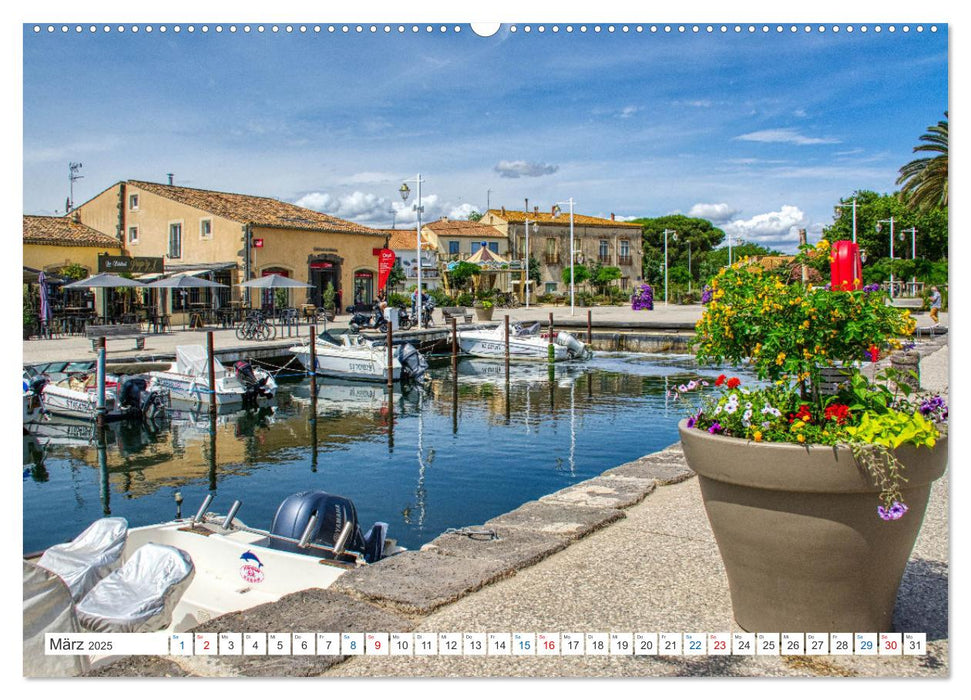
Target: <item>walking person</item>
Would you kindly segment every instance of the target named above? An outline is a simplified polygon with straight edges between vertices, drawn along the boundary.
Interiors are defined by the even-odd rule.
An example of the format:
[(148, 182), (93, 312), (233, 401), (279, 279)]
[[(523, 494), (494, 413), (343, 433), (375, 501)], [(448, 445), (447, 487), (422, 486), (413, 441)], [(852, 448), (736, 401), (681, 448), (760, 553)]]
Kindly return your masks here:
[(942, 303), (941, 294), (936, 286), (931, 286), (930, 307), (930, 317), (933, 322), (933, 327), (939, 327), (939, 314)]

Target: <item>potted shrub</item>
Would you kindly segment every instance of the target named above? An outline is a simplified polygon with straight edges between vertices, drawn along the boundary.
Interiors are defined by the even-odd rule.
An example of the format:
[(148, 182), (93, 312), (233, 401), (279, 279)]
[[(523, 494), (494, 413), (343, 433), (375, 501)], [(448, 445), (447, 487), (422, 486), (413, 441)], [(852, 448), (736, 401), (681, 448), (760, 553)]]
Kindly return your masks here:
[(473, 307), (478, 321), (491, 321), (493, 316), (494, 306), (492, 302), (487, 300), (482, 300), (474, 302)]
[(328, 322), (334, 321), (336, 313), (336, 292), (332, 282), (328, 282), (326, 287), (322, 293), (322, 297), (321, 299), (325, 317)]
[[(765, 385), (749, 387), (735, 377), (718, 376), (715, 393), (704, 399), (701, 408), (679, 426), (685, 458), (697, 474), (706, 510), (726, 568), (736, 621), (745, 629), (755, 631), (889, 631), (892, 626), (892, 614), (901, 577), (919, 530), (932, 482), (945, 472), (947, 408), (940, 397), (919, 396), (889, 370), (870, 381), (859, 372), (859, 361), (875, 348), (899, 346), (899, 337), (913, 332), (914, 324), (908, 312), (885, 305), (884, 294), (870, 287), (859, 291), (808, 290), (743, 261), (723, 270), (711, 281), (711, 299), (697, 326), (696, 349), (699, 362), (749, 363)], [(824, 368), (839, 365), (849, 378), (832, 396), (818, 390)], [(681, 388), (686, 391), (707, 383), (701, 381)], [(825, 240), (815, 254), (827, 254)]]

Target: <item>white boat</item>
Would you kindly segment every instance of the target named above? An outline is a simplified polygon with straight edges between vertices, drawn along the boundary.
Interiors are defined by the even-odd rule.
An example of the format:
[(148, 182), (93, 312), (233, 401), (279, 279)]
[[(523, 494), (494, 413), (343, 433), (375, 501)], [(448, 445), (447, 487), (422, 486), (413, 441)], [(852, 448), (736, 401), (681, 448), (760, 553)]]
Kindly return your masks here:
[[(317, 336), (315, 345), (316, 355), (316, 367), (311, 367), (309, 343), (288, 348), (307, 371), (315, 371), (317, 375), (359, 380), (386, 381), (388, 374), (388, 350), (385, 342), (372, 340), (355, 333), (343, 333), (336, 336), (325, 330)], [(393, 381), (398, 381), (403, 377), (418, 379), (424, 374), (427, 364), (422, 356), (410, 344), (406, 343), (398, 347), (397, 352), (392, 351), (391, 366)]]
[[(97, 383), (95, 373), (87, 373), (64, 375), (55, 380), (51, 376), (34, 374), (25, 368), (24, 381), (29, 387), (25, 393), (25, 418), (31, 417), (34, 423), (39, 419), (34, 411), (27, 412), (27, 391), (40, 403), (40, 413), (92, 421), (97, 417)], [(105, 417), (108, 421), (154, 415), (164, 410), (163, 392), (149, 379), (137, 376), (124, 377), (105, 375)]]
[[(171, 401), (189, 405), (208, 404), (210, 399), (209, 377), (206, 350), (200, 345), (177, 346), (176, 361), (168, 370), (146, 373), (163, 389), (168, 390)], [(262, 403), (269, 402), (276, 393), (277, 385), (272, 376), (264, 370), (254, 367), (248, 362), (237, 362), (231, 371), (219, 362), (214, 363), (216, 405), (240, 405), (251, 402)]]
[[(213, 497), (208, 496), (196, 516), (159, 524), (128, 529), (123, 518), (106, 518), (96, 522), (73, 541), (25, 558), (25, 570), (29, 567), (56, 574), (62, 584), (61, 605), (69, 607), (75, 629), (38, 629), (41, 622), (55, 618), (50, 605), (28, 605), (25, 592), (24, 626), (36, 632), (29, 641), (25, 632), (25, 648), (45, 632), (82, 631), (113, 632), (183, 632), (219, 616), (276, 601), (285, 595), (313, 588), (327, 588), (346, 572), (404, 551), (387, 537), (387, 523), (375, 523), (366, 535), (361, 532), (353, 502), (318, 490), (291, 495), (280, 504), (269, 532), (249, 527), (235, 518), (240, 502), (235, 502), (226, 517), (205, 512)], [(128, 594), (145, 596), (146, 600), (130, 600)]]
[[(574, 336), (564, 331), (554, 331), (552, 341), (547, 333), (540, 333), (540, 323), (531, 324), (517, 323), (510, 326), (509, 336), (509, 355), (511, 360), (530, 360), (549, 361), (551, 346), (555, 362), (570, 360), (587, 359), (592, 356), (592, 351)], [(477, 357), (490, 358), (505, 358), (506, 348), (505, 327), (500, 325), (493, 328), (482, 328), (458, 331), (458, 343), (463, 353)]]

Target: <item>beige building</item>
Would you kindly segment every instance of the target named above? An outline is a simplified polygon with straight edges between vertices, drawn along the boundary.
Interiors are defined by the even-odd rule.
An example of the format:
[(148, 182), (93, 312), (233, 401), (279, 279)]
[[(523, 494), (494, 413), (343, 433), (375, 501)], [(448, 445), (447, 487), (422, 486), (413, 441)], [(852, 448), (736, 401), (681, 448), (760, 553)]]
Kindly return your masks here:
[(72, 215), (60, 217), (23, 215), (23, 266), (36, 271), (43, 271), (47, 274), (55, 274), (64, 267), (79, 265), (90, 275), (98, 272), (98, 256), (104, 254), (121, 255), (122, 246), (119, 240), (82, 223), (79, 218)]
[[(165, 272), (190, 272), (229, 285), (273, 273), (311, 284), (311, 288), (290, 291), (288, 304), (295, 305), (307, 302), (319, 305), (328, 282), (333, 284), (342, 307), (357, 300), (368, 303), (377, 293), (377, 250), (383, 246), (386, 237), (378, 231), (272, 198), (199, 189), (134, 180), (120, 181), (77, 208), (81, 219), (89, 227), (123, 238), (126, 252), (131, 256), (164, 257)], [(253, 306), (269, 303), (269, 293), (250, 295)], [(174, 310), (181, 310), (185, 300), (175, 295), (166, 303)], [(191, 299), (209, 298), (205, 291), (192, 290)], [(233, 285), (232, 298), (237, 301), (243, 291)]]
[[(534, 293), (563, 293), (568, 286), (562, 283), (562, 270), (569, 268), (570, 232), (570, 212), (553, 211), (541, 212), (537, 206), (532, 212), (498, 209), (490, 209), (482, 218), (480, 223), (495, 228), (509, 239), (514, 259), (526, 259), (526, 238), (525, 223), (529, 222), (529, 255), (540, 263), (541, 284)], [(593, 265), (598, 262), (602, 265), (620, 268), (622, 276), (616, 284), (623, 289), (629, 289), (642, 278), (642, 241), (640, 224), (616, 221), (613, 215), (608, 219), (573, 213), (575, 264)]]
[[(418, 257), (416, 253), (417, 236), (415, 229), (380, 229), (379, 231), (387, 236), (386, 246), (395, 253), (396, 261), (401, 263), (406, 278), (402, 288), (394, 291), (405, 291), (410, 288), (417, 286), (417, 263)], [(427, 233), (422, 231), (422, 285), (425, 290), (438, 288), (440, 281), (440, 274), (435, 244), (431, 242)]]
[(483, 245), (493, 252), (505, 257), (509, 256), (509, 240), (505, 231), (483, 223), (464, 220), (451, 220), (444, 218), (424, 225), (422, 231), (437, 248), (440, 259), (448, 261), (465, 260), (478, 251)]

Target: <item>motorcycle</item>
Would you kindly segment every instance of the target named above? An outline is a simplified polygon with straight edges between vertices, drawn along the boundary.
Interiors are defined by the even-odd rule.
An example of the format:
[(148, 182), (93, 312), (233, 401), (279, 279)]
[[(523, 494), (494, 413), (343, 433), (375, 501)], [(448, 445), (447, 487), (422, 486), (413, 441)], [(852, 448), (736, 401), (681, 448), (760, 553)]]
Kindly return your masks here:
[[(422, 312), (421, 327), (430, 327), (434, 325), (432, 317), (435, 306), (435, 301), (427, 297), (422, 306)], [(411, 314), (406, 314), (409, 323), (408, 327), (420, 325), (414, 310), (414, 306), (412, 306)]]
[(363, 328), (371, 328), (381, 331), (386, 330), (387, 322), (383, 316), (379, 304), (374, 304), (372, 308), (372, 314), (367, 314), (360, 312), (355, 312), (349, 322), (349, 326), (352, 331), (356, 333)]

